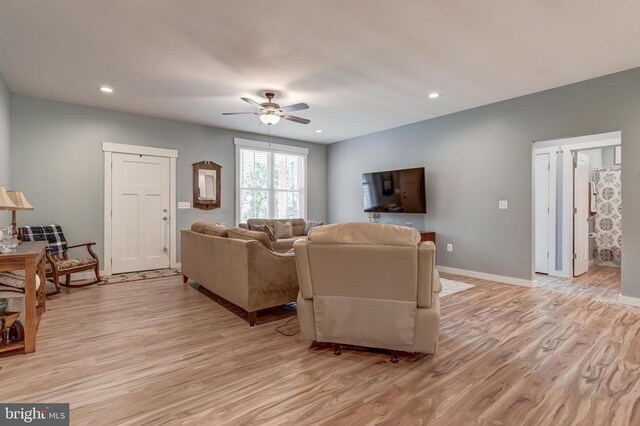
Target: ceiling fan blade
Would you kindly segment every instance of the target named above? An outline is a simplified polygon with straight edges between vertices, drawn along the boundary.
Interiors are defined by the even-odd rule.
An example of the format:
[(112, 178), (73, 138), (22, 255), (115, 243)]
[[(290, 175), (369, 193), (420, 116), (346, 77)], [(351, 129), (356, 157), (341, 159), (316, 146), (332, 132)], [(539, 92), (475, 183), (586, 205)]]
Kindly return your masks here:
[(259, 108), (260, 110), (264, 109), (260, 104), (252, 99), (249, 98), (241, 97), (242, 100), (246, 102), (255, 107)]
[(258, 115), (258, 113), (256, 112), (236, 112), (232, 113), (222, 113), (222, 115), (238, 115), (245, 114)]
[(281, 117), (287, 120), (303, 124), (309, 124), (311, 121), (307, 119), (294, 116), (286, 114), (282, 114)]
[(282, 112), (292, 112), (307, 109), (310, 107), (305, 103), (297, 103), (299, 104), (295, 104), (283, 107), (281, 109)]

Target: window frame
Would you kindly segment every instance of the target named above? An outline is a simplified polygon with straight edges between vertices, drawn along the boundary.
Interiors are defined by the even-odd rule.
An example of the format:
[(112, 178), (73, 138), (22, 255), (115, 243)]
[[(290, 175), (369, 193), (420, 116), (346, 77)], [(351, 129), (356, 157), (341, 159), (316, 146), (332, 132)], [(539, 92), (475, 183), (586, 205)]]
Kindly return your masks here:
[[(235, 178), (236, 183), (235, 188), (235, 215), (236, 227), (241, 223), (241, 200), (240, 193), (241, 189), (254, 190), (258, 190), (257, 188), (241, 188), (241, 149), (247, 149), (272, 153), (269, 157), (268, 166), (269, 181), (266, 189), (260, 188), (259, 190), (265, 190), (269, 193), (270, 200), (277, 192), (295, 192), (300, 194), (303, 198), (301, 205), (301, 217), (306, 220), (308, 208), (308, 180), (307, 157), (309, 152), (308, 148), (250, 140), (238, 138), (234, 138), (235, 152), (236, 161)], [(301, 174), (302, 180), (302, 189), (298, 191), (290, 190), (282, 190), (273, 188), (273, 153), (301, 156), (302, 160), (303, 173)], [(269, 206), (269, 215), (274, 214), (273, 210), (274, 202), (270, 201)]]

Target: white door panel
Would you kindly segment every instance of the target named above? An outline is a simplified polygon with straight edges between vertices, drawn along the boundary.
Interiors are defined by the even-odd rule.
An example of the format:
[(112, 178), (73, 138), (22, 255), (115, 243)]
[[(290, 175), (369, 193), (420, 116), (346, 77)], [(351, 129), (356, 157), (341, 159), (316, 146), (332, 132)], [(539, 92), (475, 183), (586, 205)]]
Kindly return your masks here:
[(549, 232), (549, 225), (550, 219), (549, 215), (550, 209), (550, 158), (549, 154), (536, 155), (535, 168), (535, 272), (540, 273), (549, 273), (549, 253), (550, 249)]
[(588, 240), (589, 228), (588, 224), (589, 214), (589, 156), (577, 152), (576, 165), (574, 172), (574, 271), (574, 276), (578, 276), (587, 272), (589, 267)]
[(113, 153), (112, 161), (112, 272), (116, 273), (165, 268), (170, 266), (168, 231), (169, 233), (170, 158)]

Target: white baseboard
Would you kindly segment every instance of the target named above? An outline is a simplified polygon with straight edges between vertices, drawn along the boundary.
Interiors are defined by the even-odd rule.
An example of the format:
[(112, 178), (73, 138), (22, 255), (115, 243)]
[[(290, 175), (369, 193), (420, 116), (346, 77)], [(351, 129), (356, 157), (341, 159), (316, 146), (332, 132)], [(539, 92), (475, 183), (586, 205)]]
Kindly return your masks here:
[(636, 307), (640, 307), (640, 298), (633, 297), (620, 295), (618, 297), (618, 301), (619, 303), (627, 305)]
[(460, 269), (442, 266), (436, 266), (437, 270), (443, 272), (452, 274), (493, 281), (502, 283), (527, 287), (535, 287), (537, 282), (536, 280), (527, 280), (516, 278), (496, 275), (473, 271), (464, 270)]

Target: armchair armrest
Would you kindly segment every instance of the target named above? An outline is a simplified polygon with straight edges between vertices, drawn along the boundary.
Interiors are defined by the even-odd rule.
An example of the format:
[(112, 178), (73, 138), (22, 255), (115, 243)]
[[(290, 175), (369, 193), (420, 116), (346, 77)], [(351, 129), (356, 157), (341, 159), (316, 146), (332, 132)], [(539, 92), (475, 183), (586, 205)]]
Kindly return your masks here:
[(94, 242), (87, 242), (89, 243), (84, 243), (72, 245), (67, 247), (67, 249), (77, 248), (86, 246), (90, 256), (95, 259), (98, 260), (98, 258), (95, 252), (93, 251), (92, 246), (96, 245), (96, 243)]

